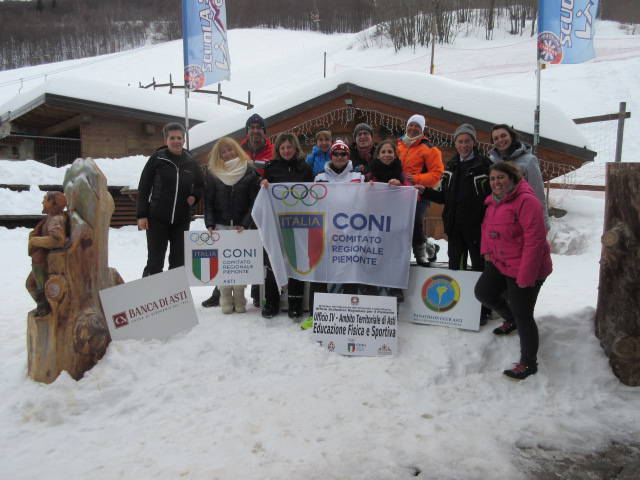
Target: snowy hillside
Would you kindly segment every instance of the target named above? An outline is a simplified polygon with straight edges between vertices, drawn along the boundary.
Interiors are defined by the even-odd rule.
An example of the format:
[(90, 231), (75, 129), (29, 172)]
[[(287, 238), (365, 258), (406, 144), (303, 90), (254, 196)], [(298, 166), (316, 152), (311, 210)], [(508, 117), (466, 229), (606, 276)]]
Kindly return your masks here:
[[(252, 306), (246, 314), (226, 315), (198, 306), (211, 292), (206, 288), (192, 289), (200, 324), (188, 333), (165, 342), (114, 341), (101, 362), (77, 383), (64, 374), (51, 385), (34, 384), (26, 375), (26, 315), (35, 306), (23, 286), (30, 267), (26, 251), (28, 229), (0, 229), (4, 292), (0, 320), (0, 453), (0, 478), (103, 479), (123, 478), (256, 479), (492, 479), (573, 478), (554, 474), (556, 466), (565, 468), (590, 455), (599, 458), (613, 445), (625, 444), (640, 453), (640, 390), (621, 385), (613, 374), (593, 332), (604, 203), (602, 194), (553, 190), (551, 202), (569, 212), (563, 219), (551, 219), (554, 271), (543, 286), (536, 311), (540, 334), (539, 373), (518, 384), (505, 379), (501, 372), (518, 358), (518, 336), (500, 338), (490, 334), (498, 321), (492, 321), (478, 332), (399, 323), (399, 353), (391, 358), (358, 358), (327, 354), (284, 315), (265, 321)], [(223, 85), (226, 94), (243, 98), (249, 88), (256, 103), (267, 102), (308, 80), (322, 78), (322, 51), (328, 51), (330, 76), (348, 66), (424, 72), (426, 52), (402, 51), (395, 55), (391, 48), (360, 49), (361, 37), (354, 35), (325, 36), (307, 32), (236, 30), (229, 32), (233, 81)], [(555, 67), (544, 72), (545, 98), (573, 118), (615, 112), (619, 101), (626, 101), (633, 114), (625, 133), (625, 159), (633, 162), (640, 143), (637, 87), (640, 83), (640, 43), (610, 22), (599, 23), (598, 58), (587, 64)], [(534, 40), (507, 37), (489, 41), (459, 36), (454, 45), (437, 48), (437, 75), (530, 98), (535, 95)], [(42, 75), (68, 76), (132, 85), (181, 73), (179, 43), (169, 43), (126, 53), (0, 73), (0, 104), (43, 81)], [(109, 263), (128, 281), (139, 278), (146, 258), (144, 234), (129, 226), (110, 232)], [(60, 183), (64, 172), (32, 162), (0, 161), (1, 183)], [(112, 185), (136, 185), (144, 157), (98, 161)], [(37, 212), (42, 195), (39, 191), (20, 193), (0, 191), (0, 214)], [(601, 126), (582, 131), (604, 147), (595, 164), (602, 165), (616, 136)], [(446, 259), (446, 243), (441, 241), (440, 261)]]

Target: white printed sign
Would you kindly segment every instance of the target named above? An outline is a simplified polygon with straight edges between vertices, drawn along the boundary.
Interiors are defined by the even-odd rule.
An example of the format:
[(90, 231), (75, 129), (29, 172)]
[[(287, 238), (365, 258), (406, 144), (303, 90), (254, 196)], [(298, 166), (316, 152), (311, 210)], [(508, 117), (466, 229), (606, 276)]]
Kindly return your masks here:
[(198, 322), (186, 276), (184, 266), (103, 290), (99, 292), (106, 321), (113, 340), (138, 339), (167, 339), (176, 333), (190, 329), (195, 326)]
[(421, 324), (428, 324), (472, 330), (479, 330), (479, 326), (481, 303), (475, 298), (474, 291), (475, 285), (481, 273), (467, 270), (450, 270), (446, 268), (413, 266), (410, 268), (409, 287), (405, 296), (405, 303), (411, 312), (407, 317), (411, 322)]
[(239, 232), (232, 230), (216, 230), (211, 233), (207, 231), (191, 231), (185, 232), (185, 263), (188, 281), (190, 286), (236, 285), (259, 284), (264, 284), (263, 247), (257, 230), (246, 230)]
[(390, 356), (397, 352), (397, 305), (395, 297), (339, 294), (316, 293), (314, 297), (314, 323), (312, 333), (313, 339), (321, 344), (327, 350), (345, 355), (360, 356)]

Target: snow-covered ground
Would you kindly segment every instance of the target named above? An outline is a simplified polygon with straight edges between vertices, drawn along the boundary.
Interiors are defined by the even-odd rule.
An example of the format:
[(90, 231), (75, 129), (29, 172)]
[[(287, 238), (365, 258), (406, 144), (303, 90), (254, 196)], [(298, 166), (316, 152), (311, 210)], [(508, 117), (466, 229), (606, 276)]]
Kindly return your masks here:
[[(640, 390), (621, 385), (613, 374), (593, 332), (604, 203), (602, 193), (552, 191), (552, 204), (569, 211), (565, 217), (551, 220), (554, 270), (542, 289), (536, 312), (541, 338), (539, 373), (518, 384), (505, 379), (500, 372), (518, 359), (518, 336), (499, 338), (491, 334), (495, 321), (477, 333), (439, 327), (399, 324), (399, 353), (391, 358), (347, 358), (323, 352), (285, 314), (265, 321), (252, 306), (246, 314), (222, 315), (219, 310), (199, 307), (210, 289), (192, 289), (200, 324), (190, 332), (166, 342), (112, 342), (104, 359), (77, 383), (64, 374), (51, 385), (34, 384), (26, 375), (26, 314), (34, 305), (23, 286), (30, 267), (26, 251), (28, 229), (0, 229), (4, 292), (0, 320), (0, 431), (0, 478), (165, 478), (226, 479), (307, 478), (390, 479), (414, 477), (434, 479), (519, 479), (531, 474), (536, 451), (552, 452), (559, 457), (593, 453), (613, 442), (637, 441), (640, 436)], [(230, 32), (233, 81), (226, 87), (232, 97), (248, 90), (265, 101), (322, 72), (322, 50), (329, 53), (331, 74), (344, 65), (374, 67), (418, 61), (422, 52), (404, 50), (395, 55), (390, 48), (361, 50), (359, 35), (325, 36), (307, 32), (236, 30)], [(573, 117), (615, 112), (619, 101), (628, 101), (629, 111), (640, 105), (631, 95), (640, 83), (640, 45), (637, 37), (627, 37), (615, 24), (600, 22), (598, 45), (624, 45), (624, 53), (609, 52), (584, 65), (555, 67), (543, 73), (546, 95)], [(505, 37), (489, 42), (460, 36), (452, 47), (438, 47), (438, 70), (441, 75), (527, 96), (534, 94), (533, 45), (532, 39)], [(93, 62), (55, 75), (98, 76), (104, 81), (136, 83), (154, 74), (156, 79), (179, 73), (179, 45), (170, 43), (114, 55), (0, 73), (0, 103), (10, 99), (19, 86), (11, 80)], [(110, 231), (109, 262), (128, 281), (139, 277), (146, 259), (144, 235), (131, 226)], [(65, 172), (32, 162), (0, 162), (0, 183), (60, 183)], [(135, 185), (145, 159), (98, 160), (111, 185)], [(1, 213), (37, 213), (42, 192), (0, 192)], [(628, 122), (625, 138), (625, 160), (632, 161), (640, 143), (637, 115)], [(441, 260), (446, 256), (446, 243), (442, 241)]]

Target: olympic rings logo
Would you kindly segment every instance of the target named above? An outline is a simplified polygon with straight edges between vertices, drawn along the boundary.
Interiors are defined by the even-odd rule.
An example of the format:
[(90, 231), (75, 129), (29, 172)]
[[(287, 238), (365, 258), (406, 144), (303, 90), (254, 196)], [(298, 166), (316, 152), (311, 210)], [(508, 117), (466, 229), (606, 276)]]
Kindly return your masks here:
[(215, 231), (211, 233), (207, 232), (194, 232), (190, 233), (190, 238), (191, 242), (196, 244), (200, 246), (201, 245), (212, 245), (216, 242), (220, 240), (220, 234)]
[(287, 206), (294, 206), (300, 203), (307, 206), (313, 206), (320, 200), (326, 198), (328, 191), (326, 185), (319, 183), (314, 184), (309, 187), (304, 184), (299, 183), (289, 187), (281, 184), (277, 184), (273, 186), (271, 192), (273, 197), (277, 200), (282, 201), (283, 204)]

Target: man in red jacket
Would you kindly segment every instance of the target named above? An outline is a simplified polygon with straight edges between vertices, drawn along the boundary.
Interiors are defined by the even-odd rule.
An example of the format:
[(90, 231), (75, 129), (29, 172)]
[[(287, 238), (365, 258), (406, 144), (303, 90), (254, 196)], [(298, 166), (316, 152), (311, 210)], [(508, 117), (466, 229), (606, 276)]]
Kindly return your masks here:
[[(263, 177), (265, 165), (272, 159), (274, 152), (274, 147), (272, 143), (266, 135), (266, 125), (264, 119), (257, 113), (250, 116), (245, 125), (246, 137), (240, 141), (240, 145), (243, 149), (254, 162), (255, 169), (259, 176)], [(211, 297), (202, 302), (202, 306), (206, 308), (219, 306), (220, 290), (216, 287), (213, 291)], [(254, 306), (259, 307), (259, 285), (252, 285), (251, 294)]]
[(240, 141), (240, 145), (254, 162), (257, 173), (261, 177), (263, 176), (265, 164), (272, 159), (274, 152), (274, 146), (266, 135), (266, 127), (264, 119), (259, 114), (254, 114), (246, 121), (246, 137)]

